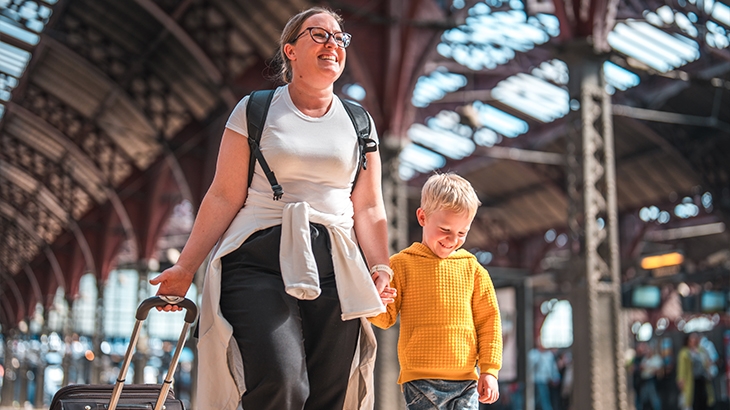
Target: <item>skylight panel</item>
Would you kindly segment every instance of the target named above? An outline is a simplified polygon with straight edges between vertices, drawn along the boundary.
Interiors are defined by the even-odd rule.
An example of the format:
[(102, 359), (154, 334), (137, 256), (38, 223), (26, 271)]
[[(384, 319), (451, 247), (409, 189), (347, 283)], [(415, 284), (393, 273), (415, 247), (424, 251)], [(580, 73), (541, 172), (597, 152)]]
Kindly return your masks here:
[(674, 21), (674, 11), (669, 6), (665, 5), (656, 10), (656, 14), (662, 19), (665, 24), (672, 24)]
[(726, 48), (730, 45), (730, 36), (728, 36), (727, 31), (723, 27), (718, 24), (711, 21), (706, 22), (707, 31), (705, 37), (706, 41), (709, 46), (714, 47), (719, 49)]
[[(621, 35), (626, 38), (638, 47), (642, 49), (642, 53), (650, 53), (654, 55), (658, 58), (666, 62), (670, 67), (677, 67), (682, 65), (683, 59), (676, 53), (671, 52), (669, 49), (659, 46), (656, 40), (651, 38), (649, 33), (642, 33), (637, 30), (622, 23), (620, 23), (615, 27), (614, 32)], [(660, 30), (653, 29), (653, 31), (658, 31)]]
[(31, 45), (35, 45), (39, 42), (40, 36), (36, 34), (23, 29), (9, 22), (4, 16), (0, 15), (0, 32), (9, 36), (17, 39), (27, 44)]
[(644, 10), (644, 17), (646, 21), (655, 26), (660, 27), (664, 26), (664, 22), (661, 17), (657, 14), (648, 10)]
[(474, 133), (473, 138), (476, 144), (481, 146), (492, 147), (502, 141), (501, 136), (491, 129), (484, 127), (482, 127)]
[(675, 24), (686, 33), (691, 36), (696, 36), (698, 32), (692, 21), (692, 17), (675, 11), (668, 6), (662, 6), (654, 12), (646, 11), (644, 15), (649, 24), (642, 21), (629, 20), (617, 24), (608, 36), (608, 41), (612, 48), (641, 62), (659, 72), (667, 72), (680, 67), (699, 58), (699, 45), (696, 41), (676, 33), (670, 34), (658, 28), (670, 24)]
[[(478, 3), (471, 8), (465, 24), (453, 29), (445, 31), (442, 35), (442, 41), (437, 47), (437, 52), (447, 58), (451, 58), (463, 65), (473, 70), (492, 69), (511, 60), (515, 57), (515, 52), (527, 52), (537, 45), (546, 43), (552, 37), (559, 36), (559, 21), (556, 17), (544, 14), (528, 17), (524, 10), (524, 4), (518, 0), (509, 1), (509, 6), (512, 10), (492, 12), (491, 8), (483, 2)], [(506, 3), (495, 0), (490, 0), (490, 5), (497, 7), (504, 7)]]
[(26, 51), (6, 43), (0, 41), (0, 71), (18, 78), (22, 75), (29, 60), (30, 60), (31, 54)]
[(6, 101), (6, 102), (10, 100), (12, 90), (18, 85), (18, 81), (13, 77), (6, 74), (0, 73), (0, 100)]
[[(40, 2), (32, 1), (22, 1), (0, 0), (0, 38), (9, 37), (31, 46), (37, 45), (40, 39), (39, 33), (43, 31), (51, 16), (52, 9)], [(12, 96), (12, 91), (18, 84), (18, 80), (23, 74), (31, 57), (30, 52), (0, 40), (0, 100), (9, 101)], [(45, 4), (54, 5), (58, 0), (44, 0)], [(4, 105), (0, 111), (0, 118), (2, 118), (4, 111)]]
[[(559, 19), (556, 16), (543, 13), (538, 14), (529, 18), (528, 17), (528, 22), (536, 26), (542, 26), (548, 34), (552, 37), (557, 37), (560, 33)], [(537, 19), (538, 24), (530, 20), (532, 19)]]
[(634, 73), (623, 68), (609, 61), (606, 61), (603, 66), (603, 72), (605, 81), (614, 88), (624, 91), (629, 88), (637, 86), (640, 82), (640, 77)]
[(527, 132), (529, 128), (528, 124), (524, 121), (489, 105), (485, 104), (480, 101), (474, 101), (473, 106), (477, 111), (479, 121), (482, 125), (501, 134), (509, 138), (514, 138)]
[(720, 3), (715, 3), (711, 14), (714, 19), (726, 26), (730, 27), (730, 7), (724, 4)]
[[(704, 34), (704, 40), (707, 45), (714, 48), (722, 49), (730, 46), (730, 36), (724, 26), (730, 26), (730, 7), (722, 3), (711, 1), (699, 2), (697, 6), (700, 12), (707, 14), (707, 18), (703, 19), (705, 27), (701, 27), (700, 19), (694, 11), (689, 11), (675, 10), (667, 5), (661, 7), (654, 12), (648, 10), (643, 13), (646, 21), (657, 27), (662, 28), (674, 24), (690, 37), (695, 38), (699, 37), (700, 33)], [(693, 48), (698, 49), (697, 44), (687, 44)], [(683, 37), (673, 36), (679, 40), (684, 41)], [(693, 0), (689, 3), (696, 4), (696, 0)], [(693, 58), (689, 57), (687, 61), (693, 61)], [(680, 3), (683, 7), (687, 3)]]
[[(559, 20), (554, 16), (543, 14), (528, 17), (523, 11), (524, 5), (519, 1), (509, 2), (513, 10), (493, 12), (490, 7), (504, 7), (506, 3), (498, 0), (477, 3), (471, 8), (465, 25), (445, 32), (437, 49), (440, 54), (450, 58), (473, 70), (492, 69), (513, 59), (517, 52), (527, 51), (559, 34)], [(513, 138), (529, 131), (528, 123), (480, 101), (475, 101), (472, 106), (479, 128), (475, 131), (461, 124), (458, 114), (452, 112), (448, 115), (441, 114), (427, 121), (427, 126), (414, 124), (408, 132), (410, 139), (418, 144), (421, 153), (431, 150), (450, 158), (458, 159), (471, 154), (475, 145), (492, 146), (501, 142), (502, 136)], [(548, 123), (564, 116), (570, 111), (568, 91), (563, 86), (569, 82), (568, 66), (560, 60), (551, 60), (543, 63), (529, 74), (517, 74), (499, 83), (491, 92), (492, 97), (504, 104), (537, 120)], [(627, 55), (642, 55), (643, 59), (636, 58), (660, 71), (668, 71), (676, 65), (684, 64), (697, 53), (696, 43), (661, 33), (664, 37), (655, 33), (642, 35), (652, 40), (638, 39), (641, 29), (620, 23), (619, 33), (611, 33), (615, 44), (626, 44)], [(437, 73), (430, 78), (421, 77), (412, 100), (415, 106), (425, 106), (423, 102), (441, 99), (449, 91)], [(640, 80), (637, 75), (611, 63), (605, 71), (608, 85), (611, 89), (625, 90), (638, 84)], [(658, 24), (665, 24), (663, 19), (674, 22), (677, 18), (670, 8), (661, 10), (663, 18), (654, 13)], [(679, 54), (668, 52), (667, 48), (680, 50)], [(466, 85), (465, 76), (459, 79)]]
[(443, 110), (434, 117), (429, 118), (426, 122), (427, 122), (428, 127), (437, 131), (448, 131), (460, 136), (465, 137), (471, 136), (471, 128), (460, 121), (460, 115), (453, 111)]
[(7, 34), (30, 45), (37, 45), (39, 38), (38, 33), (42, 32), (52, 13), (51, 8), (39, 3), (32, 1), (26, 1), (19, 3), (9, 2), (6, 0), (0, 10), (0, 32)]
[(407, 133), (409, 138), (413, 141), (419, 144), (429, 148), (450, 158), (458, 160), (472, 154), (475, 149), (475, 144), (471, 139), (466, 138), (451, 131), (434, 129), (421, 124), (416, 123), (411, 126)]
[(404, 180), (408, 180), (414, 177), (416, 172), (425, 173), (445, 166), (446, 160), (443, 156), (428, 149), (422, 147), (413, 143), (408, 143), (399, 154), (399, 176)]
[(676, 17), (675, 21), (677, 25), (681, 30), (689, 35), (694, 38), (698, 36), (699, 32), (690, 19), (685, 15), (681, 13), (676, 13)]
[(554, 59), (552, 60), (543, 62), (536, 68), (531, 71), (533, 75), (556, 84), (567, 85), (569, 80), (569, 73), (567, 64), (559, 59)]
[(659, 72), (667, 72), (671, 70), (672, 66), (664, 60), (660, 58), (652, 53), (647, 53), (645, 49), (637, 46), (631, 39), (613, 31), (608, 34), (607, 41), (612, 48), (641, 62)]
[(467, 80), (465, 76), (458, 74), (448, 72), (445, 68), (441, 67), (431, 73), (427, 76), (422, 76), (418, 79), (412, 95), (412, 104), (416, 107), (426, 107), (432, 102), (441, 99), (449, 92), (455, 91), (467, 84)]
[(677, 34), (671, 35), (661, 30), (659, 30), (644, 22), (628, 21), (626, 24), (640, 33), (655, 41), (661, 48), (662, 53), (667, 52), (671, 53), (674, 52), (678, 54), (688, 62), (696, 60), (700, 56), (699, 49), (699, 45), (694, 41)]
[(712, 12), (715, 1), (713, 0), (689, 0), (689, 3), (697, 5), (698, 9), (704, 10), (704, 12), (708, 14)]
[(492, 91), (492, 96), (499, 101), (544, 123), (548, 123), (564, 116), (569, 112), (569, 95), (567, 91), (544, 80), (528, 74), (520, 73), (500, 82)]

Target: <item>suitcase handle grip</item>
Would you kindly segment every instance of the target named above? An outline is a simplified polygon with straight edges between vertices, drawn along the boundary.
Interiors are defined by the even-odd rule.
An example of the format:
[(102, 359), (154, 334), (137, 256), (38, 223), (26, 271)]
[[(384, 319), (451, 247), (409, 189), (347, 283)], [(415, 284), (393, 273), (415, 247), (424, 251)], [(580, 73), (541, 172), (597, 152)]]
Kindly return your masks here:
[(186, 298), (178, 296), (153, 296), (143, 301), (137, 309), (136, 319), (142, 321), (146, 320), (147, 317), (150, 310), (155, 307), (161, 307), (169, 305), (177, 305), (186, 309), (185, 322), (191, 324), (196, 320), (198, 312), (197, 307), (192, 301)]
[(161, 307), (169, 305), (177, 305), (186, 309), (185, 322), (176, 346), (175, 352), (172, 357), (166, 378), (161, 387), (160, 393), (154, 408), (156, 410), (162, 410), (173, 380), (173, 376), (190, 326), (197, 318), (198, 310), (196, 305), (190, 300), (186, 298), (177, 296), (165, 296), (157, 295), (149, 298), (141, 302), (136, 314), (136, 321), (128, 347), (122, 363), (118, 378), (111, 395), (109, 403), (108, 410), (116, 410), (124, 385), (126, 376), (132, 357), (133, 352), (138, 341), (139, 332), (142, 324), (147, 317), (150, 310), (154, 307)]

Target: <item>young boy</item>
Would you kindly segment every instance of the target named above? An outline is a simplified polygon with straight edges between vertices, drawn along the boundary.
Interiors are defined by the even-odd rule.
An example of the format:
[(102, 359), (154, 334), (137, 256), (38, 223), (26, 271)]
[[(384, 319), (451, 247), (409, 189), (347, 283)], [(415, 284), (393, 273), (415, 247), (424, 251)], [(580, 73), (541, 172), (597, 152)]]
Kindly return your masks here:
[(422, 189), (420, 208), (416, 212), (419, 224), (423, 227), (422, 240), (391, 257), (390, 263), (395, 275), (390, 285), (396, 290), (395, 301), (387, 305), (387, 311), (370, 319), (373, 324), (384, 329), (393, 325), (400, 313), (400, 333), (398, 345), (398, 355), (401, 369), (399, 378), (408, 410), (435, 409), (479, 409), (479, 402), (492, 404), (499, 396), (497, 379), (502, 360), (502, 338), (501, 321), (494, 288), (488, 273), (471, 253), (459, 248), (463, 245), (480, 202), (470, 183), (458, 175), (449, 173), (432, 175)]

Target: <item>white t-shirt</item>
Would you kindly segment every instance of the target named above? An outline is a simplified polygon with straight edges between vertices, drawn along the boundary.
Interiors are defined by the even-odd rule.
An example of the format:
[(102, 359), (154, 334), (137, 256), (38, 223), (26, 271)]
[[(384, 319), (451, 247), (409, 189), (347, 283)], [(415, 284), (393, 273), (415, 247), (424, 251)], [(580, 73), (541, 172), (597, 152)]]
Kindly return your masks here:
[[(260, 142), (260, 150), (284, 191), (283, 202), (307, 202), (313, 208), (322, 212), (339, 214), (351, 205), (350, 195), (358, 161), (358, 146), (355, 128), (339, 98), (334, 98), (330, 109), (324, 116), (316, 118), (305, 115), (293, 104), (287, 85), (276, 89), (270, 106)], [(248, 97), (244, 97), (234, 109), (228, 120), (226, 127), (243, 135), (248, 136), (246, 110)], [(271, 187), (257, 161), (250, 189), (267, 194), (271, 194)], [(371, 136), (377, 143), (377, 134), (371, 118)]]

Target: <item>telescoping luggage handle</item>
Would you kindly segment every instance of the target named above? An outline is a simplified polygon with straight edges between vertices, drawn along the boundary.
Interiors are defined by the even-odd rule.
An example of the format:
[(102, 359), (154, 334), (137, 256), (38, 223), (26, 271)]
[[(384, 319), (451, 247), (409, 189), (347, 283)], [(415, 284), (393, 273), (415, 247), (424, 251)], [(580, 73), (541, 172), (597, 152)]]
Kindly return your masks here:
[(154, 296), (143, 301), (137, 309), (136, 319), (129, 345), (125, 354), (122, 366), (111, 396), (108, 410), (116, 410), (122, 391), (124, 385), (127, 372), (132, 358), (132, 354), (137, 344), (140, 329), (142, 324), (147, 317), (150, 310), (154, 307), (162, 307), (168, 305), (177, 305), (186, 309), (185, 322), (181, 333), (165, 379), (162, 385), (154, 410), (160, 410), (164, 408), (164, 403), (170, 389), (173, 378), (186, 337), (188, 331), (190, 327), (195, 321), (198, 313), (196, 305), (189, 299), (177, 296)]

